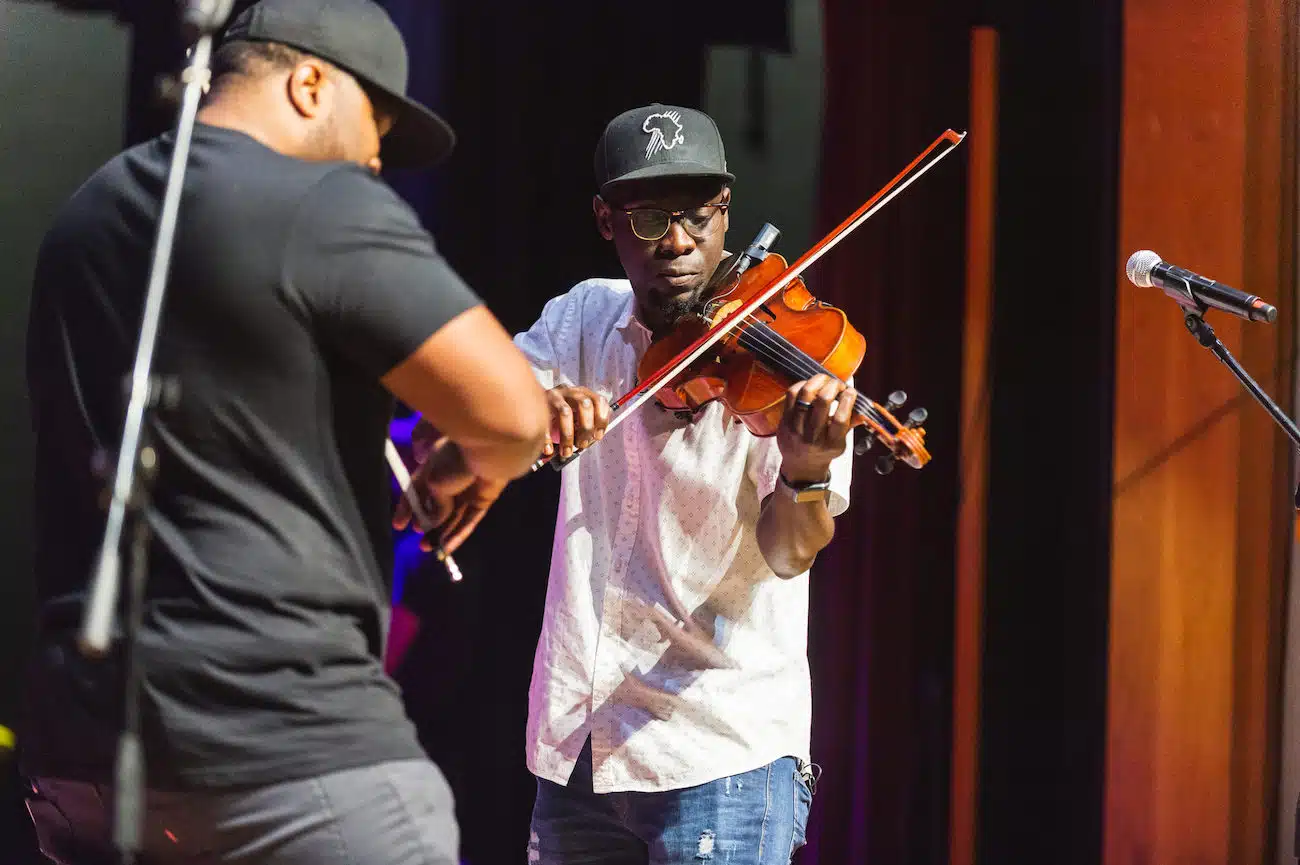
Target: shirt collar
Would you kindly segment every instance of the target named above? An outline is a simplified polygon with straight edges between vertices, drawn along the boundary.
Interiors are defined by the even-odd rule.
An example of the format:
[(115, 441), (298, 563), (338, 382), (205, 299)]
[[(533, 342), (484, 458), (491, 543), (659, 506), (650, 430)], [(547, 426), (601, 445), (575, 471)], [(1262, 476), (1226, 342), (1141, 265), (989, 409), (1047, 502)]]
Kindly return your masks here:
[(635, 333), (639, 332), (649, 339), (652, 335), (650, 329), (643, 324), (636, 315), (636, 301), (634, 293), (629, 291), (622, 314), (615, 324), (615, 329), (622, 332), (630, 332)]

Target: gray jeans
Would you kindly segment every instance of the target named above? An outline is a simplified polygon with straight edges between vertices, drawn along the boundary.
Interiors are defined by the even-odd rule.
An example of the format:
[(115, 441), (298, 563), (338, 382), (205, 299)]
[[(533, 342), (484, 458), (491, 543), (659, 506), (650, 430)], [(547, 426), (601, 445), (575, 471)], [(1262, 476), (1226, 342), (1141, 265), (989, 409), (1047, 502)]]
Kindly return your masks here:
[[(228, 862), (243, 865), (457, 865), (459, 840), (451, 791), (441, 772), (430, 761), (410, 759), (237, 792), (167, 793), (148, 791), (140, 865), (214, 865)], [(111, 842), (111, 788), (57, 779), (36, 779), (28, 805), (43, 853), (59, 865), (117, 865)]]

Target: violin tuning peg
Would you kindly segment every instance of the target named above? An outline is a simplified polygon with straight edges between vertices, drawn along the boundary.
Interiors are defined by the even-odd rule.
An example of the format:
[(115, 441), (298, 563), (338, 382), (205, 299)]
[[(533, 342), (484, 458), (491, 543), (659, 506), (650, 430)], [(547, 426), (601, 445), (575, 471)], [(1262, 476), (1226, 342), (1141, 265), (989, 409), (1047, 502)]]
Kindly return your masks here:
[(854, 451), (855, 455), (860, 456), (870, 449), (874, 443), (874, 436), (868, 431), (862, 430), (854, 445)]
[(906, 426), (910, 428), (918, 427), (924, 423), (928, 417), (928, 413), (926, 409), (922, 407), (917, 407), (910, 412), (907, 419)]
[(892, 412), (900, 408), (907, 400), (907, 393), (901, 390), (896, 390), (890, 394), (887, 400), (887, 409)]
[(894, 469), (896, 459), (892, 453), (884, 454), (877, 458), (876, 465), (876, 472), (882, 476), (890, 474)]

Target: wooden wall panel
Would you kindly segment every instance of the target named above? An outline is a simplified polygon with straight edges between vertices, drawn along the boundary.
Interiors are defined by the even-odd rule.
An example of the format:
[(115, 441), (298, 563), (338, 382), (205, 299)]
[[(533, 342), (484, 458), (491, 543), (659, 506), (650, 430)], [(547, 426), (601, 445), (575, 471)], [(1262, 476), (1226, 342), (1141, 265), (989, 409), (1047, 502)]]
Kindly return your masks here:
[[(1241, 433), (1244, 441), (1239, 463), (1240, 489), (1260, 494), (1243, 496), (1238, 511), (1238, 575), (1234, 645), (1234, 705), (1232, 783), (1233, 820), (1230, 826), (1230, 862), (1266, 862), (1275, 856), (1273, 832), (1278, 808), (1291, 812), (1294, 804), (1276, 802), (1280, 758), (1282, 655), (1285, 645), (1283, 629), (1292, 529), (1295, 519), (1291, 469), (1293, 447), (1263, 410), (1251, 401), (1243, 408)], [(1248, 11), (1246, 200), (1244, 283), (1279, 306), (1278, 324), (1243, 341), (1241, 359), (1294, 416), (1296, 278), (1295, 273), (1296, 227), (1296, 4), (1291, 0), (1254, 0)], [(1271, 442), (1273, 447), (1252, 447), (1252, 442)]]
[[(1279, 650), (1278, 621), (1287, 552), (1288, 449), (1267, 418), (1220, 363), (1184, 330), (1179, 309), (1157, 289), (1138, 289), (1121, 276), (1117, 315), (1113, 536), (1105, 861), (1107, 865), (1263, 863), (1269, 849)], [(1164, 259), (1270, 298), (1282, 313), (1276, 325), (1248, 324), (1218, 312), (1208, 317), (1223, 341), (1270, 392), (1290, 403), (1290, 370), (1277, 373), (1294, 340), (1292, 267), (1294, 144), (1290, 131), (1294, 85), (1291, 72), (1288, 0), (1127, 0), (1124, 17), (1125, 51), (1120, 244), (1123, 257), (1140, 248), (1154, 249)]]

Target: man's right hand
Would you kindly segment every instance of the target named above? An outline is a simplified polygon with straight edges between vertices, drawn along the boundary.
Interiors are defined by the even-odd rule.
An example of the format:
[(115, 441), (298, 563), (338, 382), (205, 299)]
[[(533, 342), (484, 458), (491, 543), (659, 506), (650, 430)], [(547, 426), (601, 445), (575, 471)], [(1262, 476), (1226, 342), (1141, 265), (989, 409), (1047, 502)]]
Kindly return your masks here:
[[(412, 434), (414, 455), (421, 463), (412, 476), (411, 486), (431, 524), (414, 526), (424, 536), (420, 545), (425, 552), (434, 550), (435, 541), (425, 533), (437, 531), (438, 544), (445, 553), (451, 554), (469, 537), (506, 486), (506, 482), (474, 476), (466, 466), (460, 448), (444, 436), (438, 436), (431, 426), (422, 422)], [(395, 529), (404, 530), (411, 524), (414, 516), (408, 496), (404, 495), (398, 501), (392, 523)]]
[(609, 422), (611, 413), (608, 401), (602, 396), (586, 388), (566, 385), (553, 388), (547, 392), (547, 400), (550, 407), (551, 419), (550, 439), (544, 448), (544, 456), (549, 457), (558, 452), (561, 459), (568, 459), (574, 452), (575, 448), (582, 449), (601, 439)]

